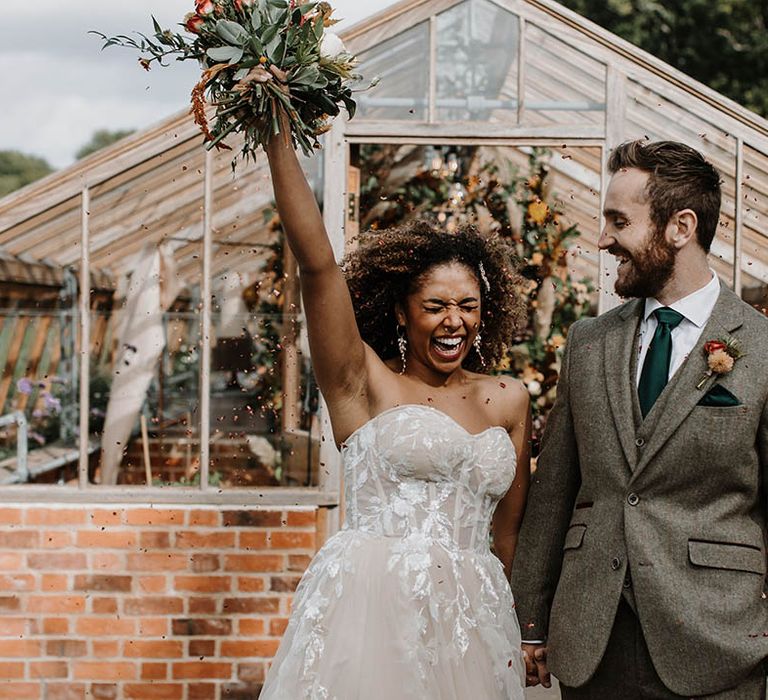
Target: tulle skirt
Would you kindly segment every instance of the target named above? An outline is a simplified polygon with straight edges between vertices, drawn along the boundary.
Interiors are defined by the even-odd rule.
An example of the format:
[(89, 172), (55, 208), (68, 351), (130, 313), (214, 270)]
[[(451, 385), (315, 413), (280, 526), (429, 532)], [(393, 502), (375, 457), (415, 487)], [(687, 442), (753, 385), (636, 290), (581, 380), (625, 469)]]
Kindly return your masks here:
[(472, 549), (446, 548), (418, 534), (400, 538), (379, 536), (355, 530), (343, 530), (329, 540), (312, 561), (297, 590), (289, 624), (262, 691), (261, 700), (466, 700), (473, 698), (488, 700), (524, 699), (524, 669), (520, 649), (520, 633), (512, 596), (500, 563), (485, 545)]

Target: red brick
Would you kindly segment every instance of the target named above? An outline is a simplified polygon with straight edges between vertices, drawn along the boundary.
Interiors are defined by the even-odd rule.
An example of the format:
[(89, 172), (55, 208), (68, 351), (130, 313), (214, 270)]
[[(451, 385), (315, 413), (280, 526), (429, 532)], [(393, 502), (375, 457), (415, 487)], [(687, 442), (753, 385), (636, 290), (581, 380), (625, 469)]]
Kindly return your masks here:
[(240, 598), (229, 598), (225, 599), (223, 607), (224, 612), (229, 614), (250, 613), (277, 613), (279, 610), (280, 599), (276, 597), (242, 597)]
[(176, 576), (174, 580), (174, 586), (177, 591), (202, 592), (228, 592), (231, 588), (231, 581), (230, 577), (222, 576)]
[(113, 614), (117, 612), (117, 601), (115, 598), (105, 597), (95, 597), (91, 599), (91, 612), (95, 614)]
[(183, 611), (183, 600), (178, 597), (146, 597), (128, 598), (124, 600), (124, 613), (127, 615), (136, 615), (140, 616), (149, 615), (177, 614)]
[(68, 666), (66, 662), (60, 661), (38, 661), (29, 663), (29, 673), (30, 677), (35, 678), (53, 679), (54, 678), (66, 678), (68, 674)]
[(274, 592), (294, 592), (302, 578), (298, 576), (272, 576), (270, 579), (270, 590)]
[(189, 512), (188, 526), (201, 526), (216, 527), (220, 525), (220, 512), (217, 510), (194, 510)]
[(2, 533), (2, 547), (9, 549), (32, 549), (39, 546), (40, 539), (40, 535), (39, 531), (33, 530), (12, 530), (7, 530)]
[(5, 592), (18, 591), (29, 591), (35, 589), (35, 579), (33, 575), (17, 574), (12, 574), (8, 575), (0, 575), (0, 590)]
[(165, 640), (142, 641), (128, 640), (124, 646), (124, 656), (131, 658), (180, 658), (183, 654), (183, 649), (182, 642)]
[(0, 636), (7, 636), (20, 637), (25, 635), (27, 628), (27, 620), (24, 618), (13, 618), (6, 616), (0, 616)]
[(94, 591), (127, 592), (131, 591), (132, 585), (132, 577), (128, 576), (110, 575), (76, 575), (74, 583), (74, 590), (83, 591)]
[(140, 547), (143, 549), (167, 549), (170, 545), (170, 536), (168, 532), (140, 532)]
[(69, 620), (66, 618), (45, 618), (43, 621), (43, 633), (47, 635), (65, 634), (69, 634)]
[(184, 525), (184, 519), (185, 511), (173, 509), (161, 509), (146, 508), (142, 509), (132, 509), (126, 511), (126, 522), (131, 525), (144, 526), (173, 525)]
[(173, 664), (172, 674), (174, 679), (206, 679), (227, 678), (231, 677), (232, 667), (231, 663), (197, 661), (193, 662), (181, 662)]
[(265, 621), (260, 618), (250, 619), (244, 618), (239, 620), (238, 625), (238, 631), (240, 636), (260, 636), (264, 634), (265, 628)]
[(241, 531), (238, 536), (239, 538), (239, 548), (243, 550), (257, 550), (255, 551), (266, 549), (268, 544), (267, 539), (267, 531)]
[(181, 700), (184, 692), (184, 685), (176, 683), (133, 683), (124, 685), (124, 698), (131, 700)]
[(168, 666), (166, 663), (154, 662), (147, 662), (142, 664), (141, 671), (141, 676), (142, 680), (165, 680), (168, 676)]
[(235, 547), (235, 532), (230, 532), (216, 531), (206, 534), (193, 531), (177, 532), (175, 540), (176, 547), (183, 549), (188, 548), (209, 548), (214, 549)]
[(0, 571), (7, 572), (20, 571), (25, 570), (24, 555), (18, 553), (0, 552)]
[(274, 527), (282, 525), (282, 511), (252, 510), (239, 510), (237, 511), (227, 511), (223, 512), (223, 525), (230, 527)]
[(63, 549), (72, 546), (74, 541), (73, 535), (71, 532), (64, 530), (55, 531), (55, 529), (41, 532), (41, 546), (45, 549)]
[(187, 604), (188, 608), (187, 612), (192, 615), (214, 615), (220, 613), (220, 598), (202, 597), (190, 597)]
[(269, 632), (270, 636), (278, 637), (282, 637), (284, 633), (288, 623), (288, 618), (272, 618), (269, 622)]
[(138, 553), (127, 555), (127, 570), (132, 571), (148, 571), (152, 572), (161, 571), (178, 571), (187, 569), (189, 561), (189, 557), (185, 555), (173, 553)]
[(223, 657), (261, 657), (272, 658), (276, 652), (280, 642), (278, 639), (256, 639), (252, 640), (226, 640), (222, 641), (220, 655)]
[(316, 524), (317, 516), (315, 509), (308, 511), (289, 511), (287, 514), (287, 524), (289, 527), (308, 526), (313, 526)]
[(100, 680), (111, 681), (132, 680), (136, 679), (137, 673), (137, 668), (134, 663), (113, 661), (78, 661), (73, 663), (73, 675), (75, 680)]
[(142, 576), (138, 577), (138, 592), (145, 593), (165, 593), (167, 589), (167, 581), (165, 576), (155, 575), (157, 576)]
[(23, 510), (16, 508), (0, 508), (0, 525), (18, 525), (22, 523), (22, 518)]
[(20, 601), (18, 596), (0, 596), (0, 612), (14, 612), (20, 610)]
[(134, 635), (136, 631), (136, 624), (134, 620), (124, 618), (116, 619), (112, 617), (79, 617), (76, 621), (76, 631), (78, 635), (89, 637), (109, 637), (113, 636), (122, 637), (129, 637)]
[(91, 558), (91, 570), (96, 571), (107, 571), (111, 572), (118, 571), (123, 571), (125, 568), (123, 555), (110, 552), (92, 552), (90, 556)]
[(58, 554), (46, 552), (47, 553), (32, 553), (28, 555), (28, 565), (30, 569), (45, 570), (52, 570), (57, 571), (61, 570), (86, 569), (86, 556), (81, 553), (58, 553)]
[(273, 554), (262, 555), (258, 554), (239, 554), (235, 555), (226, 555), (224, 567), (226, 571), (259, 572), (280, 572), (283, 570), (285, 558), (281, 555)]
[(264, 579), (259, 577), (239, 577), (237, 580), (237, 587), (240, 592), (262, 592), (266, 590), (266, 584)]
[[(38, 683), (2, 683), (0, 686), (0, 698), (11, 700), (40, 700), (40, 687)], [(53, 697), (49, 695), (48, 698)]]
[(44, 509), (30, 509), (26, 511), (26, 521), (28, 525), (60, 526), (79, 525), (86, 523), (86, 513), (80, 509), (55, 509), (48, 508)]
[(90, 687), (90, 695), (93, 700), (115, 700), (118, 696), (118, 689), (117, 684), (92, 683)]
[(54, 656), (72, 658), (85, 656), (87, 653), (86, 642), (81, 640), (67, 639), (60, 639), (56, 640), (46, 640), (46, 656)]
[(226, 636), (231, 634), (232, 630), (232, 625), (231, 620), (227, 619), (204, 618), (196, 619), (185, 618), (183, 619), (174, 619), (172, 625), (173, 634), (177, 636)]
[(198, 657), (201, 661), (205, 657), (211, 657), (215, 655), (216, 644), (215, 640), (189, 639), (189, 647), (188, 656), (193, 657)]
[(6, 680), (17, 679), (23, 679), (25, 674), (24, 663), (22, 662), (0, 662), (0, 679)]
[(264, 681), (266, 673), (265, 665), (261, 663), (243, 663), (237, 665), (237, 675), (239, 680), (247, 682), (255, 682), (260, 683)]
[[(219, 686), (209, 683), (195, 683), (187, 685), (188, 700), (215, 700), (217, 696), (217, 687)], [(228, 697), (227, 700), (231, 700)]]
[(29, 613), (77, 613), (85, 611), (85, 598), (82, 596), (55, 596), (30, 596), (27, 601), (26, 608)]
[(70, 590), (69, 581), (69, 576), (62, 574), (43, 574), (40, 579), (39, 591), (44, 593), (57, 592), (66, 592)]
[(123, 523), (123, 511), (118, 509), (108, 510), (98, 509), (100, 510), (94, 510), (89, 516), (89, 522), (95, 526), (111, 526), (118, 525)]
[(38, 640), (24, 639), (0, 639), (0, 657), (7, 658), (26, 658), (39, 657), (41, 654), (41, 644)]
[(193, 554), (191, 558), (191, 570), (196, 573), (207, 573), (219, 570), (221, 565), (220, 556), (216, 554), (202, 553), (198, 554)]
[(169, 622), (168, 618), (143, 618), (139, 620), (139, 626), (138, 633), (140, 636), (163, 637), (167, 635), (169, 631)]
[(133, 532), (121, 530), (114, 530), (96, 531), (84, 530), (77, 533), (76, 543), (78, 548), (93, 548), (116, 549), (135, 548), (137, 545), (137, 534)]
[(86, 688), (85, 684), (78, 683), (74, 683), (70, 681), (59, 683), (47, 683), (45, 687), (46, 691), (45, 700), (86, 700)]
[(97, 659), (111, 658), (116, 658), (120, 657), (119, 641), (115, 640), (95, 640), (91, 642), (91, 647), (92, 651), (91, 656)]
[(302, 532), (275, 531), (270, 533), (269, 540), (269, 547), (275, 549), (315, 549), (315, 533)]

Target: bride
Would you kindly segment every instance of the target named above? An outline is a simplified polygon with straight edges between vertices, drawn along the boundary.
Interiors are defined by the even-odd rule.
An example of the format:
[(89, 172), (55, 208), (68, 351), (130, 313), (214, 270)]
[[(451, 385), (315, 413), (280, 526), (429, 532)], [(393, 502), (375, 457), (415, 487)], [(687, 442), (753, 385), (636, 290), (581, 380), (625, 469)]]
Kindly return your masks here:
[[(260, 696), (261, 700), (523, 699), (524, 668), (520, 648), (520, 633), (508, 580), (529, 483), (530, 406), (527, 391), (519, 381), (485, 375), (521, 323), (525, 312), (504, 247), (468, 228), (451, 235), (420, 221), (400, 229), (365, 235), (342, 269), (337, 265), (318, 208), (292, 148), (280, 137), (273, 137), (267, 148), (277, 205), (288, 242), (298, 261), (314, 372), (324, 396), (344, 469), (346, 515), (343, 528), (318, 551), (296, 591), (291, 619)], [(488, 545), (492, 533), (495, 557)]]

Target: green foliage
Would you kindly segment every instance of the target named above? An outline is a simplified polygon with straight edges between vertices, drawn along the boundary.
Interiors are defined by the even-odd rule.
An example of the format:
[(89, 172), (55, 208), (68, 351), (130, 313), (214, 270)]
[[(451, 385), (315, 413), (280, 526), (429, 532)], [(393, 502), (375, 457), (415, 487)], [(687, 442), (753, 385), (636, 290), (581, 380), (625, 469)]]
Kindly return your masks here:
[(764, 0), (678, 0), (674, 3), (657, 0), (559, 0), (561, 3), (759, 114), (768, 117), (768, 2)]
[(95, 131), (90, 140), (79, 149), (76, 153), (76, 159), (80, 160), (91, 154), (108, 146), (135, 132), (133, 129), (112, 131), (105, 129)]
[(53, 172), (53, 168), (43, 159), (16, 151), (0, 151), (0, 196), (4, 196)]

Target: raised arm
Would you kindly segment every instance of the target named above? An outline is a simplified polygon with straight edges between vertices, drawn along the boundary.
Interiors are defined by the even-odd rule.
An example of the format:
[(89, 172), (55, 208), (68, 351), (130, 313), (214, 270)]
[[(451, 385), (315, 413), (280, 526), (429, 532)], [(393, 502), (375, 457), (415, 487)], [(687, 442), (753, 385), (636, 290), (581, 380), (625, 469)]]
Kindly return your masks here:
[[(277, 207), (288, 243), (298, 262), (313, 367), (318, 384), (327, 402), (336, 434), (342, 437), (356, 427), (344, 428), (348, 416), (364, 405), (366, 380), (365, 362), (366, 350), (357, 327), (348, 287), (338, 266), (314, 196), (301, 168), (294, 150), (289, 141), (280, 134), (271, 139), (267, 150)], [(288, 126), (283, 115), (281, 128), (287, 133)]]

